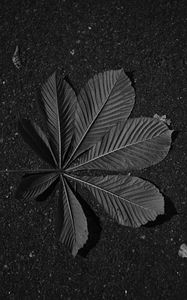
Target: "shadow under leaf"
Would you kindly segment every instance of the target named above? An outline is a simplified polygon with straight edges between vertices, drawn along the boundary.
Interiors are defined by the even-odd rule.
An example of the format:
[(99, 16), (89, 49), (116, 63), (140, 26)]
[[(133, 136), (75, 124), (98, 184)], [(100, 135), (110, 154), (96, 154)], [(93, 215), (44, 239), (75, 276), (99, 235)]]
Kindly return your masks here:
[(145, 227), (154, 227), (162, 224), (169, 221), (174, 215), (177, 215), (177, 211), (174, 205), (170, 199), (168, 198), (170, 197), (164, 196), (165, 202), (165, 214), (161, 215), (158, 216), (155, 221), (150, 221), (146, 224), (142, 226)]
[(135, 82), (134, 75), (135, 71), (131, 71), (129, 72), (125, 71), (126, 74), (129, 78), (131, 82), (132, 87), (135, 89)]
[(57, 178), (44, 192), (37, 197), (36, 196), (35, 201), (39, 202), (43, 202), (47, 200), (49, 196), (51, 196), (52, 193), (55, 192), (57, 183), (58, 183), (59, 179)]
[(102, 229), (100, 225), (100, 221), (98, 217), (97, 217), (95, 213), (90, 206), (82, 197), (79, 193), (76, 194), (77, 198), (81, 205), (87, 219), (88, 229), (89, 234), (88, 235), (88, 239), (84, 246), (78, 251), (78, 254), (83, 257), (85, 258), (88, 254), (91, 249), (95, 247), (95, 246), (98, 242), (100, 238), (101, 232)]

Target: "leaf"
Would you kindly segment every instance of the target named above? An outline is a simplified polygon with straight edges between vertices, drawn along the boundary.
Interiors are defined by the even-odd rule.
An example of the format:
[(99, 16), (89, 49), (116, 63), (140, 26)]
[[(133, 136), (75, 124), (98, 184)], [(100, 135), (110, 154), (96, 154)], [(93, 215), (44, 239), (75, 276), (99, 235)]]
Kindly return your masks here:
[(75, 109), (76, 97), (75, 93), (67, 81), (61, 76), (55, 72), (51, 75), (47, 81), (42, 87), (41, 93), (42, 97), (38, 99), (40, 108), (44, 116), (46, 122), (50, 137), (50, 141), (55, 154), (56, 159), (58, 163), (58, 167), (61, 168), (63, 161), (72, 138), (74, 121), (74, 113)]
[(39, 157), (50, 165), (54, 167), (56, 167), (56, 160), (48, 140), (45, 134), (42, 130), (37, 124), (33, 123), (29, 120), (24, 119), (20, 119), (18, 122), (18, 129), (24, 141), (37, 153)]
[(61, 183), (58, 206), (57, 234), (61, 242), (71, 249), (73, 257), (75, 256), (80, 248), (86, 243), (88, 237), (88, 233), (87, 222), (85, 215), (81, 206), (74, 193), (67, 182), (67, 180), (61, 176)]
[(83, 88), (78, 96), (78, 101), (75, 116), (75, 135), (74, 150), (68, 162), (72, 163), (81, 152), (91, 147), (95, 143), (100, 140), (103, 135), (113, 126), (118, 122), (123, 121), (127, 119), (133, 107), (134, 103), (135, 93), (130, 81), (122, 69), (115, 71), (107, 71), (96, 75), (88, 81), (87, 85)]
[(163, 197), (157, 188), (152, 184), (137, 177), (112, 175), (104, 177), (82, 177), (80, 178), (65, 174), (67, 177), (76, 180), (78, 184), (82, 185), (92, 192), (95, 197), (99, 203), (103, 206), (107, 213), (119, 223), (126, 226), (137, 227), (155, 219), (159, 214), (164, 214), (164, 201)]
[[(81, 91), (77, 101), (75, 93), (66, 79), (55, 72), (49, 78), (42, 88), (39, 105), (44, 117), (48, 130), (47, 138), (38, 126), (28, 121), (22, 121), (19, 126), (24, 140), (46, 161), (52, 165), (54, 169), (49, 174), (49, 171), (25, 175), (16, 193), (16, 198), (29, 199), (34, 198), (38, 201), (44, 201), (55, 189), (59, 181), (59, 194), (56, 224), (57, 235), (60, 241), (70, 248), (74, 257), (85, 244), (88, 239), (88, 229), (87, 220), (82, 207), (77, 198), (77, 187), (81, 186), (87, 188), (104, 208), (109, 215), (123, 225), (137, 227), (150, 221), (155, 220), (158, 215), (164, 213), (164, 199), (160, 192), (153, 184), (136, 177), (118, 175), (120, 172), (145, 168), (160, 162), (167, 154), (170, 148), (172, 131), (168, 129), (164, 116), (152, 118), (136, 118), (127, 120), (134, 104), (135, 92), (129, 80), (122, 69), (115, 71), (108, 71), (94, 76)], [(107, 173), (106, 177), (96, 175), (102, 175)]]
[(20, 184), (15, 194), (15, 198), (18, 199), (22, 199), (22, 200), (26, 199), (28, 200), (37, 198), (39, 196), (47, 190), (57, 179), (59, 175), (55, 173), (49, 173), (45, 172), (47, 173), (40, 173), (28, 174), (22, 177), (21, 183)]
[(163, 123), (154, 118), (134, 118), (126, 121), (126, 123), (120, 123), (115, 126), (87, 153), (81, 157), (75, 166), (70, 167), (67, 171), (86, 169), (115, 170), (113, 171), (126, 171), (146, 168), (159, 162), (166, 156), (169, 150), (171, 142), (171, 135), (172, 131)]

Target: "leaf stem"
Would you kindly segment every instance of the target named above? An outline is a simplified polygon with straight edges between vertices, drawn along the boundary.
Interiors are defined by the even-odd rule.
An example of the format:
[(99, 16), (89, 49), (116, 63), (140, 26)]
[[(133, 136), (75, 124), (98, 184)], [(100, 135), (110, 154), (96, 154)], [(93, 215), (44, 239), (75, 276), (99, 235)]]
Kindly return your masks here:
[(65, 171), (62, 169), (38, 169), (30, 170), (26, 169), (18, 170), (10, 170), (6, 169), (4, 170), (0, 170), (0, 174), (9, 173), (32, 173), (30, 174), (35, 173), (44, 173), (49, 172), (62, 173)]

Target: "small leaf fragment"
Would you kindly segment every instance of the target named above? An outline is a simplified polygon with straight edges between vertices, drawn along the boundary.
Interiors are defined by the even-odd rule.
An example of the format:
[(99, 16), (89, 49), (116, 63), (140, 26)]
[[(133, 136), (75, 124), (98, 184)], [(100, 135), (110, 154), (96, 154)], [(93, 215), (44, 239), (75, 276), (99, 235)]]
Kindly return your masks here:
[(171, 124), (171, 120), (166, 118), (166, 115), (163, 115), (161, 116), (157, 114), (154, 114), (153, 118), (155, 118), (164, 123), (168, 125), (169, 127)]
[(21, 59), (20, 58), (19, 47), (17, 44), (12, 58), (12, 61), (14, 65), (17, 69), (20, 69), (22, 66)]

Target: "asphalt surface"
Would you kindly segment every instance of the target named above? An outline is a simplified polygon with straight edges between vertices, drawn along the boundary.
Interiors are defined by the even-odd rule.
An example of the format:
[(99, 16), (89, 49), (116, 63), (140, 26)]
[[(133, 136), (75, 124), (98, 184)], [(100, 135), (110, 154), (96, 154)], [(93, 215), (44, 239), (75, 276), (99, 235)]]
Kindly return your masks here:
[[(56, 241), (54, 230), (57, 194), (52, 196), (46, 203), (39, 204), (32, 201), (19, 201), (14, 198), (14, 193), (20, 179), (20, 174), (0, 175), (0, 299), (63, 299), (68, 300), (89, 299), (125, 299), (134, 300), (149, 299), (156, 300), (187, 299), (187, 259), (179, 257), (178, 253), (181, 243), (187, 243), (187, 209), (186, 164), (187, 136), (186, 131), (187, 109), (185, 94), (185, 68), (186, 64), (185, 47), (185, 1), (129, 1), (59, 1), (1, 1), (0, 44), (1, 57), (0, 80), (1, 95), (0, 106), (0, 145), (1, 153), (0, 169), (32, 169), (44, 166), (38, 158), (23, 142), (17, 131), (16, 118), (18, 113), (40, 123), (40, 117), (37, 111), (37, 87), (56, 69), (64, 69), (71, 79), (77, 91), (96, 73), (106, 70), (122, 68), (132, 77), (136, 91), (136, 103), (132, 116), (141, 116), (166, 115), (171, 121), (171, 126), (175, 131), (172, 148), (166, 159), (157, 165), (141, 172), (138, 175), (149, 180), (158, 186), (166, 197), (166, 206), (167, 216), (148, 226), (135, 229), (120, 226), (110, 219), (90, 196), (84, 191), (84, 199), (88, 201), (95, 212), (94, 216), (90, 212), (91, 226), (95, 240), (87, 253), (73, 258), (66, 248)], [(12, 56), (17, 44), (19, 46), (22, 68), (18, 70), (12, 63)]]

